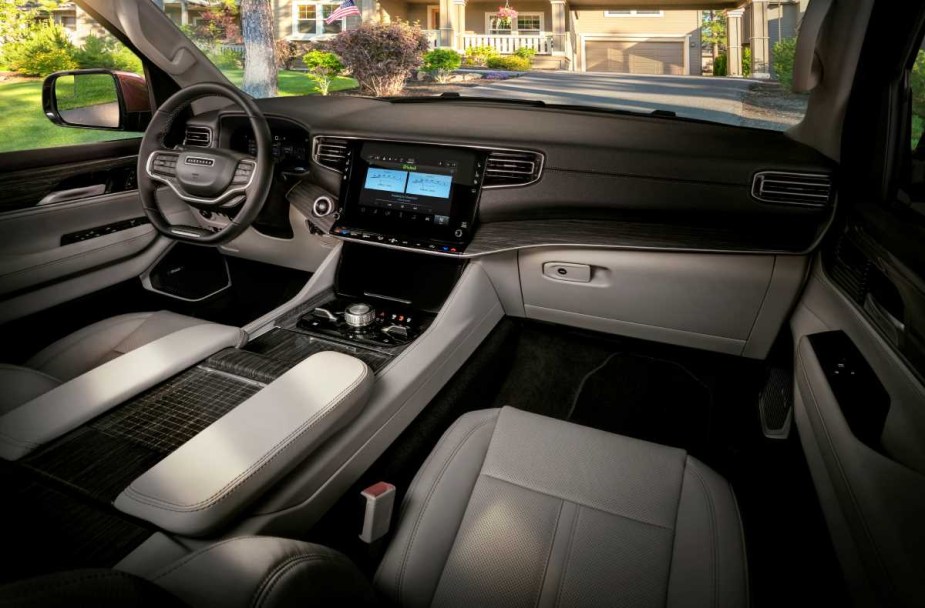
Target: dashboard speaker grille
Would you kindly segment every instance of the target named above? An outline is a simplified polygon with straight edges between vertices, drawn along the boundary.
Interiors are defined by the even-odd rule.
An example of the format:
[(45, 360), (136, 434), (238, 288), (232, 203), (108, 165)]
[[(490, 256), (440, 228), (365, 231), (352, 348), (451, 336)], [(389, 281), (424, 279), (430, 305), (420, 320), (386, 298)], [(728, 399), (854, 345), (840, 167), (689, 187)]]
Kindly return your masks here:
[(314, 141), (313, 156), (313, 160), (317, 163), (323, 166), (344, 173), (349, 153), (348, 140), (330, 137), (317, 137)]
[(543, 159), (542, 155), (532, 152), (510, 151), (491, 151), (487, 159), (483, 183), (485, 188), (512, 186), (523, 186), (534, 182), (538, 180), (542, 171)]
[(752, 196), (759, 201), (778, 204), (786, 204), (806, 206), (825, 206), (830, 202), (832, 195), (832, 181), (830, 176), (822, 174), (807, 174), (780, 172), (760, 172), (754, 176), (752, 188)]
[(206, 127), (188, 126), (185, 131), (184, 144), (188, 146), (207, 147), (211, 145), (212, 137), (212, 133), (210, 129)]

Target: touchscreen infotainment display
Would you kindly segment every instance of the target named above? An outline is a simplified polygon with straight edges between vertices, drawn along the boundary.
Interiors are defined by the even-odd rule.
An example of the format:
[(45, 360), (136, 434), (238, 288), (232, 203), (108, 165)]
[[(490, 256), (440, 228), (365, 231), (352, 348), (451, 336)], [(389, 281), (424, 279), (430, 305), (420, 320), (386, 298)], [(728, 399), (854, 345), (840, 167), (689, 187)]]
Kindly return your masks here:
[(342, 233), (353, 234), (350, 228), (365, 229), (359, 234), (391, 241), (400, 236), (414, 237), (415, 244), (424, 238), (434, 241), (461, 243), (467, 241), (474, 221), (481, 183), (481, 170), (484, 160), (482, 151), (462, 148), (386, 142), (355, 142), (342, 215), (338, 225)]
[(365, 180), (359, 199), (359, 205), (433, 216), (434, 225), (445, 225), (449, 223), (452, 203), (451, 197), (453, 181), (459, 167), (457, 161), (437, 159), (420, 160), (412, 156), (407, 157), (390, 155), (372, 154), (365, 159), (368, 164)]

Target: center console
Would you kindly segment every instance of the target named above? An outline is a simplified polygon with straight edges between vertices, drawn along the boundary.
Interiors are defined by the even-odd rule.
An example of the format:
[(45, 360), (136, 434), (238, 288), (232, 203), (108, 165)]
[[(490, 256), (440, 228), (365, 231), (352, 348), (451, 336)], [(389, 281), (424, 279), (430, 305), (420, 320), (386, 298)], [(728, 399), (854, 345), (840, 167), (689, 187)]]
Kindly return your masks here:
[(486, 152), (474, 149), (403, 143), (352, 140), (348, 143), (339, 217), (331, 231), (341, 238), (361, 240), (394, 247), (415, 249), (447, 255), (462, 254), (472, 237), (482, 183)]

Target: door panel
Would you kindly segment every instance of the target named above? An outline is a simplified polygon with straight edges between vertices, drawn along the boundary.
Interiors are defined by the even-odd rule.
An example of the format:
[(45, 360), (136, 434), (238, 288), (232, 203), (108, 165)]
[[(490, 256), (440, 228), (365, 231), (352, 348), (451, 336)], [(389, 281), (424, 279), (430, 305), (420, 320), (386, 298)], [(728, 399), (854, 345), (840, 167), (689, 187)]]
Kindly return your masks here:
[[(827, 272), (819, 261), (791, 321), (795, 350), (795, 420), (822, 507), (845, 575), (858, 601), (866, 605), (915, 605), (925, 594), (925, 581), (915, 565), (925, 563), (925, 546), (919, 541), (925, 534), (925, 521), (920, 517), (925, 510), (925, 386), (857, 301), (835, 284), (837, 273)], [(886, 414), (880, 431), (874, 417), (883, 406), (878, 399), (866, 398), (859, 416), (850, 392), (847, 397), (833, 374), (864, 375), (850, 360), (850, 352), (856, 349), (888, 397)], [(829, 361), (818, 345), (819, 336), (840, 330), (853, 346), (842, 348), (844, 360)]]

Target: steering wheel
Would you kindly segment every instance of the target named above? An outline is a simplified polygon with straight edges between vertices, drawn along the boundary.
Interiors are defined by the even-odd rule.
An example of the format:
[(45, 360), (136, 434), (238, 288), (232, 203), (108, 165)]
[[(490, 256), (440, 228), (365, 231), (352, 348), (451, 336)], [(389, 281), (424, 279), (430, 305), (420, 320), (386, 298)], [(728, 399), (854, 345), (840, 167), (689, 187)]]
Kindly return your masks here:
[[(137, 171), (139, 192), (147, 218), (159, 232), (173, 239), (201, 245), (218, 246), (236, 238), (251, 225), (262, 209), (271, 187), (273, 162), (270, 130), (266, 119), (253, 100), (234, 88), (220, 83), (201, 83), (182, 89), (169, 98), (154, 114), (141, 143)], [(252, 156), (223, 148), (204, 148), (168, 147), (164, 141), (178, 115), (193, 101), (208, 96), (219, 96), (231, 100), (243, 110), (249, 120), (256, 141), (256, 155)], [(216, 232), (196, 226), (170, 224), (158, 201), (157, 189), (165, 184), (183, 201), (197, 209), (215, 212), (240, 207), (228, 225)]]

